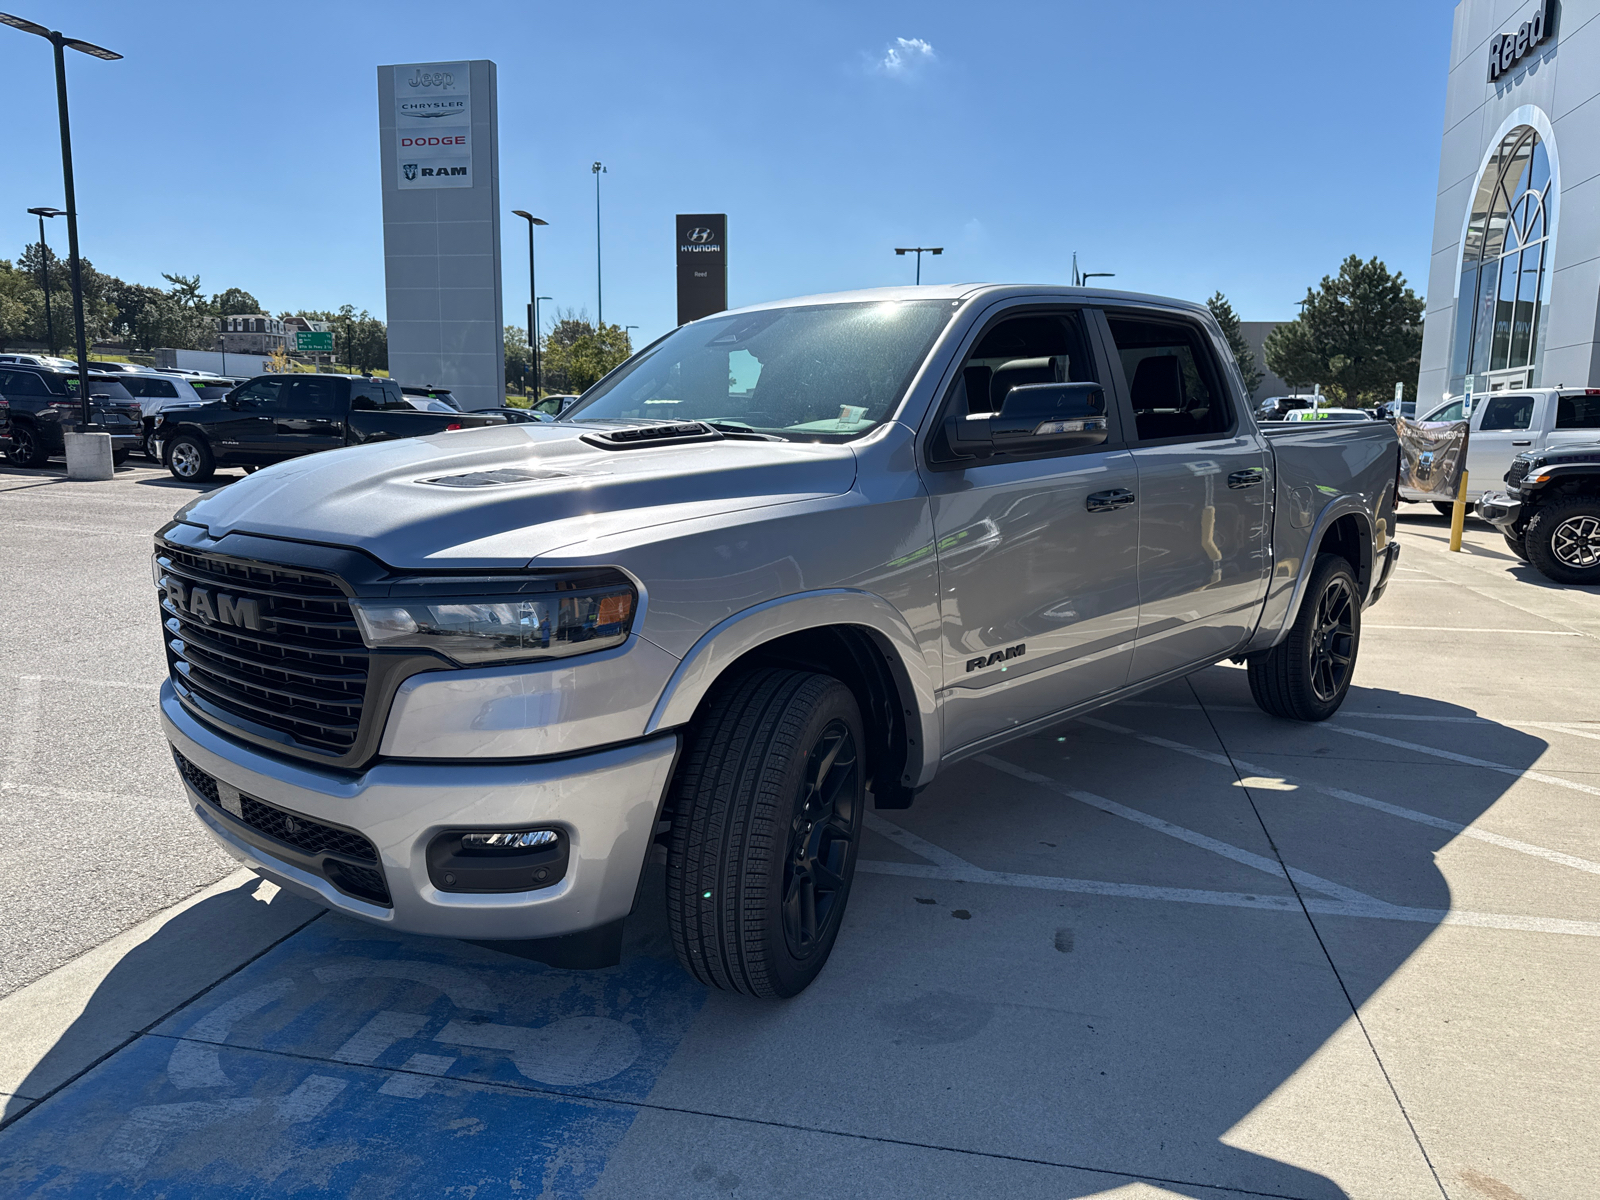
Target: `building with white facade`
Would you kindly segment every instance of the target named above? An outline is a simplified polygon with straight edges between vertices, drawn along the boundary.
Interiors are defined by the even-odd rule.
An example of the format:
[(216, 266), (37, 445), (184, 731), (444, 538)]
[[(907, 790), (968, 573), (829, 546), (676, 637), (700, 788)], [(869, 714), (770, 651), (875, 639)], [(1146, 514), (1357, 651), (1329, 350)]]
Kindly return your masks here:
[(1474, 393), (1530, 386), (1600, 386), (1600, 0), (1460, 0), (1455, 12), (1419, 391), (1422, 403), (1463, 392), (1470, 376)]

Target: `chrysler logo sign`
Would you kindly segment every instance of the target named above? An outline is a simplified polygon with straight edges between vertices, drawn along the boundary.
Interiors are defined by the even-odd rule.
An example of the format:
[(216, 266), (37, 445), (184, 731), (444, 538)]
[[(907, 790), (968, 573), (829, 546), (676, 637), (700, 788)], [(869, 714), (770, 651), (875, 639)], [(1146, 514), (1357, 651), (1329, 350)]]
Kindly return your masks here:
[(1539, 9), (1531, 19), (1522, 23), (1516, 31), (1500, 34), (1490, 40), (1489, 80), (1495, 81), (1503, 74), (1513, 69), (1522, 58), (1548, 39), (1553, 32), (1556, 0), (1542, 0)]

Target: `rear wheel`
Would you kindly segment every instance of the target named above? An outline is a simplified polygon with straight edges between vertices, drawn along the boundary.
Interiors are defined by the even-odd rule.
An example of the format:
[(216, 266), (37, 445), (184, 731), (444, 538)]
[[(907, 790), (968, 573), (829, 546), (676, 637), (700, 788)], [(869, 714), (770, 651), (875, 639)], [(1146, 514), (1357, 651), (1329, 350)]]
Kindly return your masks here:
[(34, 468), (46, 466), (48, 457), (33, 425), (15, 420), (12, 426), (12, 445), (8, 453), (9, 460), (16, 466)]
[(1453, 502), (1436, 502), (1432, 502), (1434, 508), (1442, 515), (1447, 518), (1453, 518), (1454, 506)]
[(180, 434), (166, 449), (168, 469), (175, 478), (187, 482), (199, 482), (209, 480), (215, 472), (215, 461), (208, 445), (198, 435)]
[(1334, 714), (1342, 704), (1351, 683), (1359, 649), (1361, 608), (1357, 579), (1348, 561), (1338, 555), (1324, 554), (1318, 557), (1300, 610), (1286, 638), (1271, 650), (1249, 656), (1248, 675), (1254, 701), (1263, 711), (1281, 718), (1321, 722)]
[(1528, 523), (1523, 539), (1528, 559), (1541, 573), (1558, 582), (1577, 584), (1600, 584), (1600, 498), (1581, 496), (1547, 503), (1536, 510)]
[(846, 904), (861, 834), (865, 801), (862, 720), (852, 691), (830, 675), (764, 667), (737, 675), (710, 700), (689, 736), (673, 791), (672, 827), (667, 864), (667, 908), (673, 944), (682, 965), (705, 985), (765, 998), (794, 996), (815, 979), (832, 951)]
[(120, 449), (113, 451), (113, 465), (114, 469), (120, 468), (127, 460), (131, 453), (131, 449)]

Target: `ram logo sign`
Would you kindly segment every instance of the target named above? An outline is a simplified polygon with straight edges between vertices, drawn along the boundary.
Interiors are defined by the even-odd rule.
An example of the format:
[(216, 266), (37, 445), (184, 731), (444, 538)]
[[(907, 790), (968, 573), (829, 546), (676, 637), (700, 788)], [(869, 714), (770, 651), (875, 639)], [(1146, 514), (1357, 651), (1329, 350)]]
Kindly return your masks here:
[(187, 587), (178, 581), (169, 579), (165, 584), (167, 599), (178, 612), (198, 617), (208, 624), (230, 625), (256, 631), (262, 630), (259, 600), (248, 598), (239, 598), (224, 592), (213, 593), (205, 587)]
[(1027, 651), (1024, 643), (993, 652), (985, 656), (980, 656), (967, 660), (966, 669), (968, 673), (972, 671), (999, 664), (1009, 660), (1023, 656)]

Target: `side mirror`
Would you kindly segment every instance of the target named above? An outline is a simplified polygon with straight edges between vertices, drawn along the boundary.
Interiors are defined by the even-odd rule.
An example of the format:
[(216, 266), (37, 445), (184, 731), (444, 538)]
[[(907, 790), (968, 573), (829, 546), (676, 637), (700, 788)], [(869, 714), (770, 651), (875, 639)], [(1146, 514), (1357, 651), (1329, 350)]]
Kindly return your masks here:
[(963, 457), (988, 457), (998, 453), (1039, 452), (1080, 448), (1104, 444), (1109, 428), (1104, 388), (1099, 383), (1041, 383), (1013, 387), (1005, 396), (1000, 413), (947, 417), (944, 428), (951, 451)]

